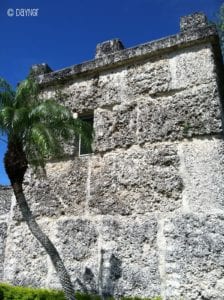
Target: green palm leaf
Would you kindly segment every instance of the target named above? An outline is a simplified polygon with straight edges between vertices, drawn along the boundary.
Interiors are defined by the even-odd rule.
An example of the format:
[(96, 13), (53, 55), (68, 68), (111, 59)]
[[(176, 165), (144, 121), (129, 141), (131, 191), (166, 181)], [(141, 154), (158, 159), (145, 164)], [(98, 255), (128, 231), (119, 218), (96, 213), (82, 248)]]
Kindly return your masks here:
[(74, 119), (72, 113), (69, 109), (52, 99), (44, 100), (41, 101), (38, 97), (38, 87), (36, 83), (30, 79), (21, 82), (15, 93), (3, 79), (0, 79), (0, 128), (1, 132), (7, 134), (9, 139), (16, 139), (22, 144), (27, 157), (28, 163), (31, 165), (43, 167), (50, 158), (59, 158), (63, 156), (63, 143), (73, 139), (78, 136), (82, 136), (82, 142), (89, 146), (92, 140), (92, 129), (89, 124), (79, 119)]

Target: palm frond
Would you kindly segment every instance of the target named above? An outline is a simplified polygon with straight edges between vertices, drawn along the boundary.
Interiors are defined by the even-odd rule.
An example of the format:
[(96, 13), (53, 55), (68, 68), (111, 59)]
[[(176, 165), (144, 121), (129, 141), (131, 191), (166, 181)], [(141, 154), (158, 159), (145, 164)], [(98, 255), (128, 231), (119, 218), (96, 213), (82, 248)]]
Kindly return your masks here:
[(8, 83), (4, 80), (5, 79), (0, 78), (0, 109), (5, 106), (12, 106), (14, 101), (15, 93)]
[(45, 162), (51, 158), (57, 158), (61, 157), (63, 153), (63, 149), (59, 137), (53, 129), (41, 123), (35, 123), (37, 124), (32, 124), (32, 126), (27, 133), (24, 140), (25, 150), (27, 154), (29, 162), (33, 165), (37, 166), (39, 161), (41, 166), (46, 163)]
[[(19, 140), (22, 144), (27, 157), (28, 162), (32, 165), (37, 167), (39, 166), (43, 167), (48, 160), (52, 158), (62, 158), (64, 151), (64, 142), (74, 141), (75, 137), (81, 136), (82, 142), (88, 146), (90, 146), (92, 141), (92, 129), (90, 124), (79, 119), (74, 119), (71, 111), (66, 107), (51, 99), (45, 100), (39, 100), (39, 92), (37, 84), (32, 79), (28, 79), (20, 83), (15, 94), (13, 93), (11, 88), (4, 80), (0, 80), (0, 100), (1, 107), (0, 112), (0, 131), (8, 135), (9, 140), (15, 139)], [(10, 100), (4, 102), (3, 99)], [(5, 98), (6, 92), (8, 96)]]
[(20, 83), (16, 91), (15, 98), (15, 107), (27, 106), (29, 107), (33, 105), (38, 101), (38, 97), (39, 89), (37, 83), (29, 78)]
[(22, 133), (22, 131), (26, 129), (26, 127), (29, 127), (29, 108), (23, 107), (18, 108), (14, 109), (14, 112), (11, 127), (12, 125), (12, 129), (16, 132), (15, 133), (19, 132)]
[(30, 118), (35, 121), (44, 121), (54, 123), (62, 121), (67, 121), (72, 118), (72, 115), (70, 111), (65, 107), (59, 104), (55, 101), (51, 99), (49, 99), (35, 105), (30, 112)]
[(13, 107), (7, 106), (2, 108), (1, 107), (0, 114), (0, 126), (2, 131), (9, 132), (11, 131), (11, 126), (14, 114), (14, 110)]

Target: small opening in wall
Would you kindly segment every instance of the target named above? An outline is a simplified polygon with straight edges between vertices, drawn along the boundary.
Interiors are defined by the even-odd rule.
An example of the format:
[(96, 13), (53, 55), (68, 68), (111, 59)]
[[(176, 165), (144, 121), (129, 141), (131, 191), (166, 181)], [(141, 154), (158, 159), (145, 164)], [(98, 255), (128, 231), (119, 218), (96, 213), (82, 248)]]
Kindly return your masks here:
[[(92, 142), (87, 144), (81, 137), (80, 135), (79, 137), (79, 156), (84, 155), (90, 154), (93, 153), (92, 144)], [(89, 124), (89, 130), (91, 130), (92, 137), (93, 135), (93, 127), (94, 117), (93, 113), (89, 114), (84, 115), (80, 115), (79, 118)]]

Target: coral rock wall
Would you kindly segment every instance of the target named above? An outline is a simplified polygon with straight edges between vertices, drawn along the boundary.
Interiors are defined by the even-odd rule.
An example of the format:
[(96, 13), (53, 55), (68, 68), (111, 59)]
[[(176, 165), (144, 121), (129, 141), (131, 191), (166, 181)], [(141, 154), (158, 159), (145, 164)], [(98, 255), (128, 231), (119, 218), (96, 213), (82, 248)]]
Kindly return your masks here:
[[(48, 163), (47, 168), (47, 180), (40, 180), (29, 171), (24, 187), (30, 206), (39, 223), (55, 244), (61, 255), (77, 289), (99, 293), (106, 296), (134, 295), (147, 297), (161, 295), (165, 299), (207, 299), (222, 300), (224, 290), (224, 143), (222, 137), (222, 91), (219, 83), (221, 79), (221, 65), (217, 34), (215, 28), (207, 25), (204, 15), (197, 14), (181, 19), (181, 34), (125, 50), (120, 41), (107, 42), (97, 46), (96, 60), (59, 71), (38, 76), (45, 97), (54, 97), (56, 87), (69, 96), (62, 101), (76, 113), (94, 112), (94, 154), (83, 156), (71, 155), (65, 161)], [(8, 224), (1, 218), (0, 229), (2, 242), (0, 250), (5, 253), (4, 263), (0, 259), (0, 277), (9, 283), (61, 288), (51, 263), (37, 241), (32, 237), (22, 219), (13, 199)], [(8, 225), (7, 240), (5, 234)], [(3, 216), (5, 211), (0, 210)]]

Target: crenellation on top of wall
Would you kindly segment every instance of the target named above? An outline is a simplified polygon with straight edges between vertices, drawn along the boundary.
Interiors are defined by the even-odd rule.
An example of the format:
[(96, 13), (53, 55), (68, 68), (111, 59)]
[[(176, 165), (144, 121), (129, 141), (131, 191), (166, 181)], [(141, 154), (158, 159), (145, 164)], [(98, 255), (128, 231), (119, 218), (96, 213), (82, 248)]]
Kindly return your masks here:
[(147, 58), (158, 57), (166, 53), (169, 53), (178, 49), (189, 47), (193, 45), (208, 43), (208, 42), (215, 46), (218, 42), (218, 34), (215, 25), (206, 25), (206, 17), (202, 14), (195, 14), (181, 18), (181, 32), (175, 35), (173, 35), (143, 44), (141, 44), (131, 48), (123, 49), (123, 45), (119, 39), (112, 40), (101, 43), (97, 45), (96, 59), (88, 61), (69, 67), (60, 70), (37, 76), (37, 80), (41, 86), (52, 85), (63, 83), (73, 78), (93, 74), (99, 74), (99, 72), (135, 62), (143, 60)]
[(95, 58), (99, 58), (101, 57), (124, 49), (124, 46), (122, 42), (118, 39), (114, 39), (107, 41), (97, 44), (96, 51), (96, 53)]
[(200, 13), (196, 12), (196, 13), (186, 16), (181, 17), (180, 22), (180, 27), (181, 31), (185, 31), (194, 30), (199, 28), (208, 26), (208, 23), (207, 18), (204, 13)]
[(49, 65), (45, 63), (40, 63), (42, 64), (35, 64), (31, 66), (30, 73), (31, 76), (37, 76), (50, 73), (54, 71), (49, 67)]

